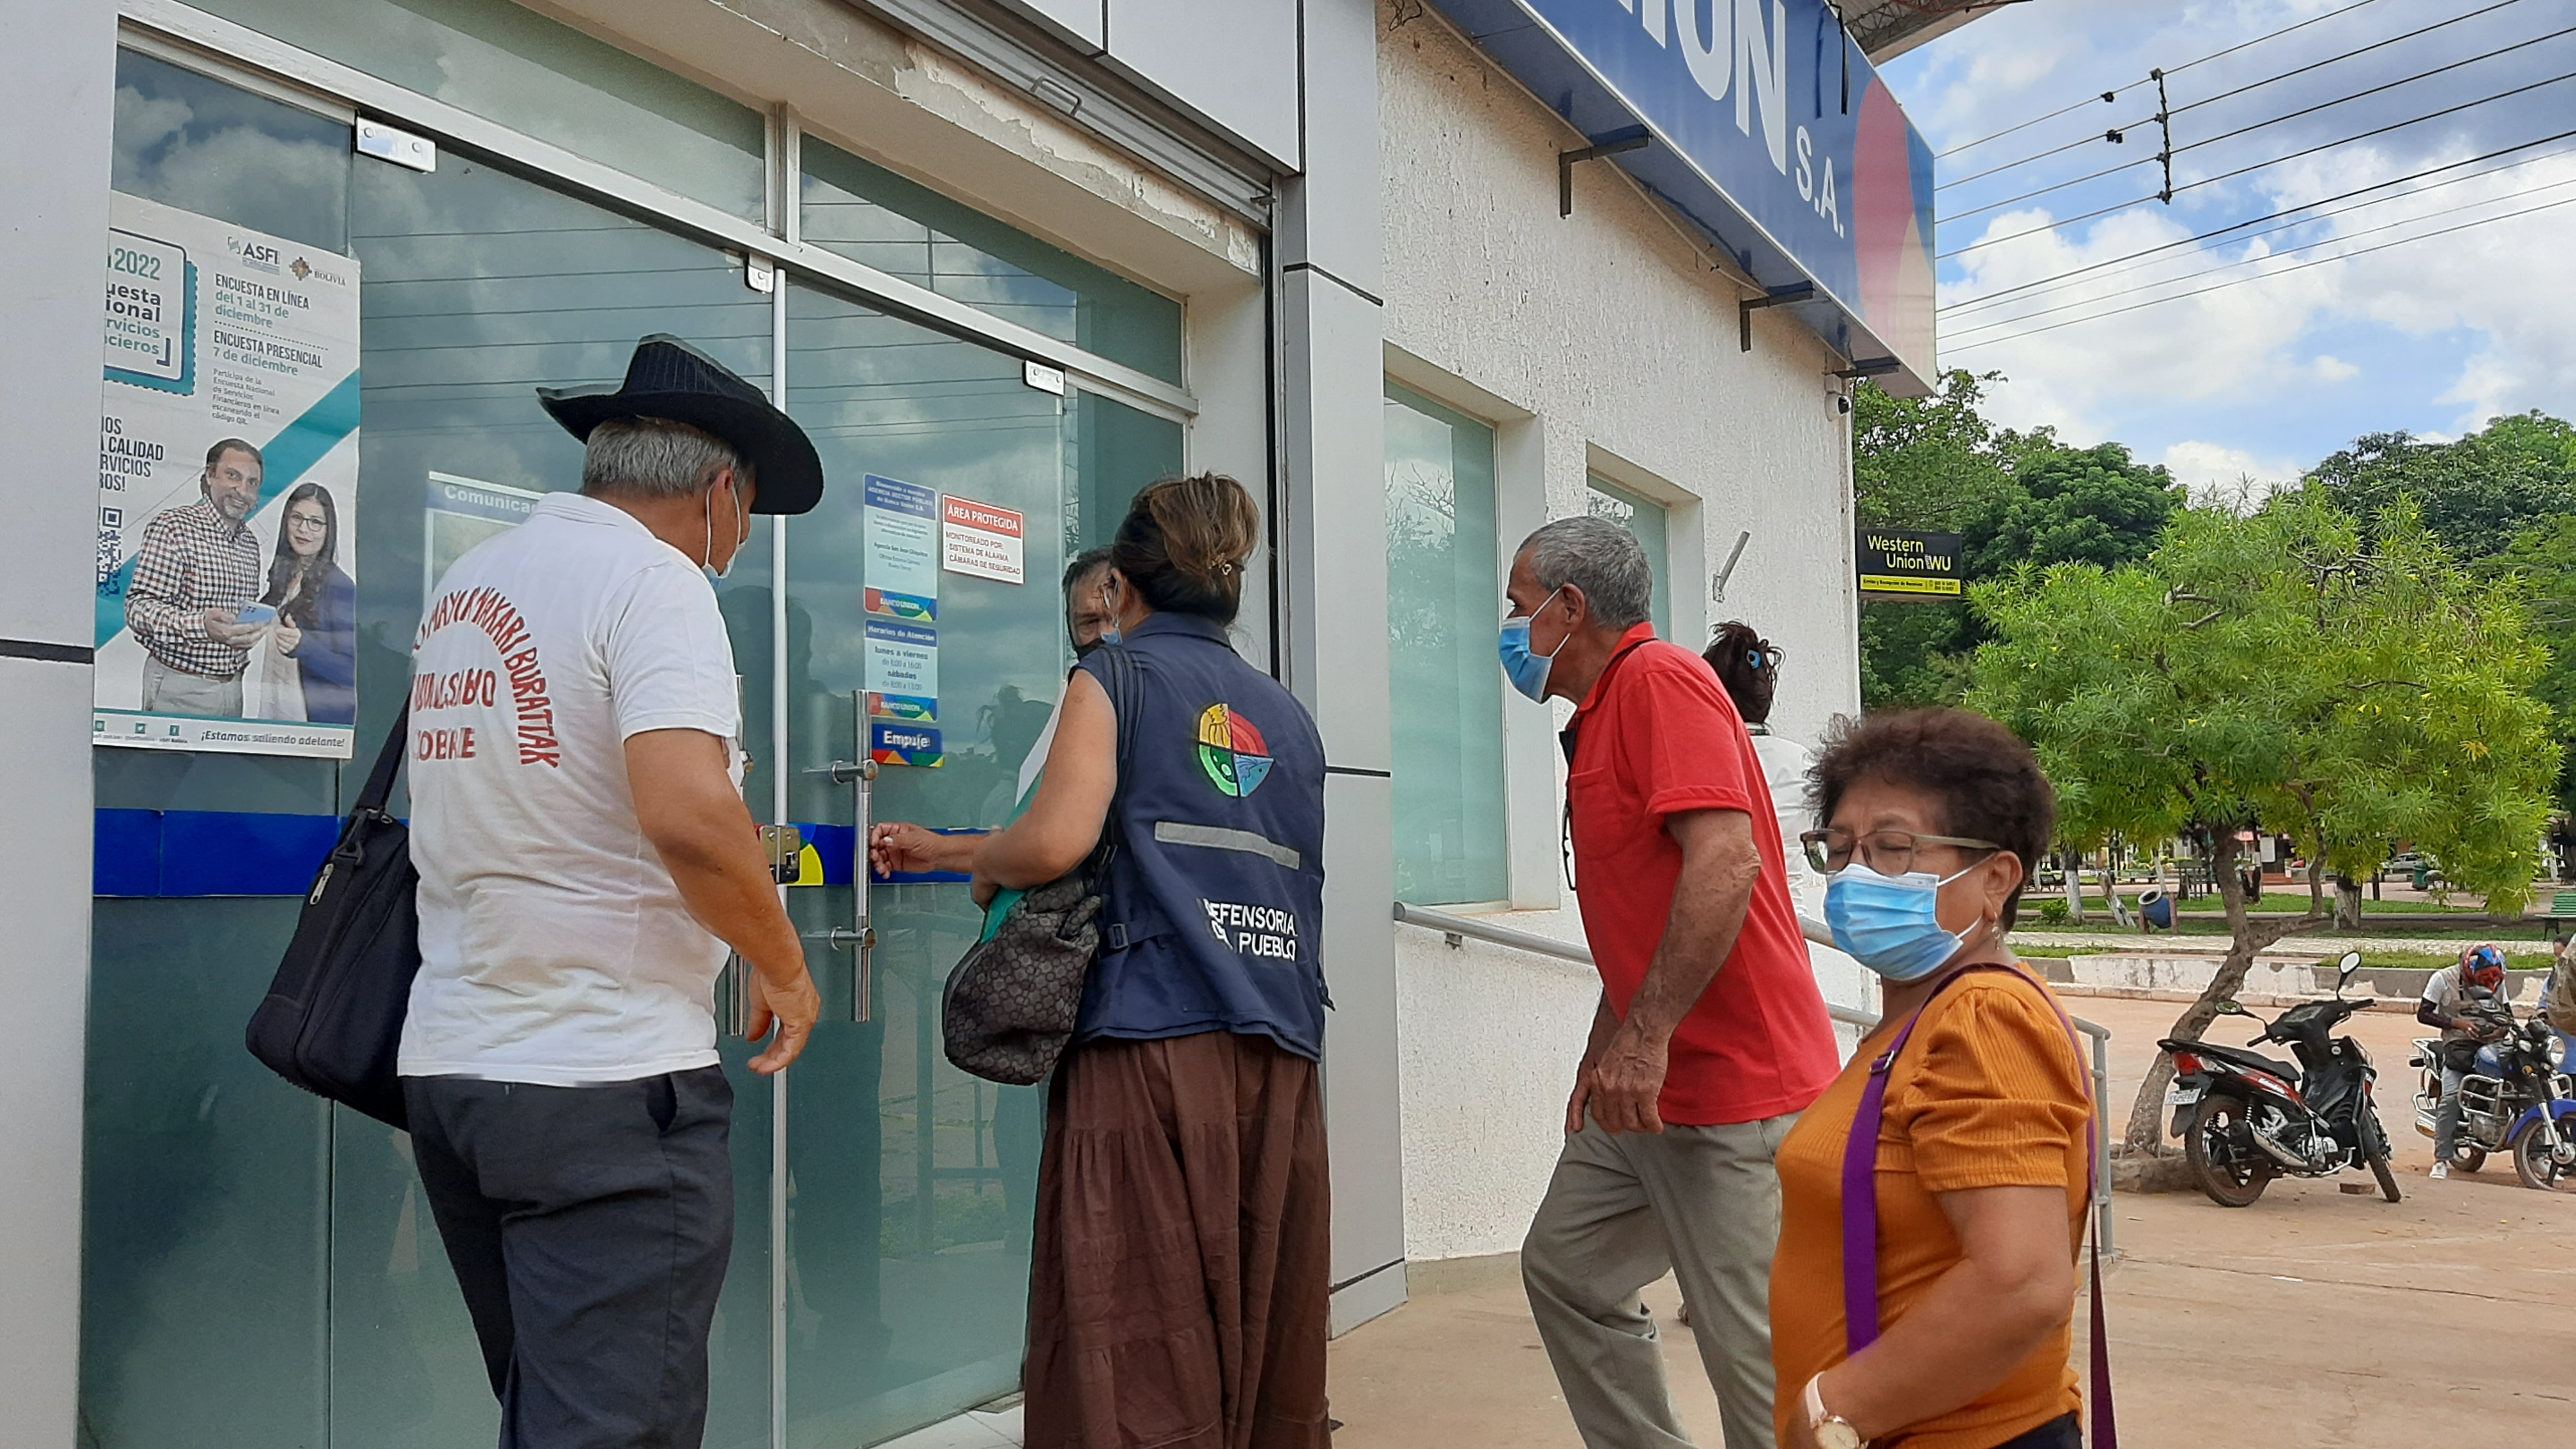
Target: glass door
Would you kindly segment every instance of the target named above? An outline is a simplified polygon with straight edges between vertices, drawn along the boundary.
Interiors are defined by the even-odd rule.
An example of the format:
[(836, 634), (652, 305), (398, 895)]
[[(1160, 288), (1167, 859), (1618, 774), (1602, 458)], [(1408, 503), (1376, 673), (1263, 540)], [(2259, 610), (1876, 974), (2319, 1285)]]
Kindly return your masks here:
[[(856, 792), (817, 770), (867, 757), (873, 732), (913, 763), (881, 764), (872, 792), (874, 816), (954, 829), (998, 825), (1012, 808), (1016, 771), (1059, 689), (1066, 661), (1055, 580), (1061, 567), (1062, 399), (1024, 385), (1018, 360), (802, 287), (789, 294), (788, 407), (816, 441), (832, 484), (820, 506), (788, 527), (791, 813), (800, 821), (856, 826)], [(817, 948), (808, 955), (825, 997), (825, 1021), (791, 1076), (788, 1119), (787, 1445), (869, 1444), (1009, 1391), (1017, 1385), (1036, 1152), (1036, 1092), (991, 1088), (950, 1068), (938, 1048), (936, 1003), (947, 970), (975, 938), (981, 918), (961, 883), (912, 883), (872, 889), (873, 950)], [(939, 504), (950, 496), (1022, 518), (1020, 583), (941, 570)], [(812, 934), (854, 922), (857, 885), (790, 892), (800, 927)]]
[[(816, 440), (831, 485), (817, 509), (788, 523), (786, 687), (791, 818), (819, 825), (859, 827), (858, 792), (832, 765), (872, 758), (871, 815), (944, 829), (992, 829), (1012, 816), (1020, 769), (1058, 700), (1072, 658), (1063, 624), (1062, 567), (1145, 482), (1180, 466), (1180, 426), (1109, 401), (1029, 387), (1019, 359), (800, 285), (788, 294), (785, 364), (789, 410)], [(949, 1066), (940, 1047), (939, 1004), (949, 971), (978, 935), (982, 918), (962, 881), (860, 883), (789, 890), (825, 1002), (824, 1022), (790, 1077), (786, 1137), (786, 1446), (812, 1449), (874, 1443), (1015, 1390), (1019, 1379), (1043, 1091), (986, 1084)], [(862, 918), (873, 927), (873, 949), (853, 950), (845, 937)]]

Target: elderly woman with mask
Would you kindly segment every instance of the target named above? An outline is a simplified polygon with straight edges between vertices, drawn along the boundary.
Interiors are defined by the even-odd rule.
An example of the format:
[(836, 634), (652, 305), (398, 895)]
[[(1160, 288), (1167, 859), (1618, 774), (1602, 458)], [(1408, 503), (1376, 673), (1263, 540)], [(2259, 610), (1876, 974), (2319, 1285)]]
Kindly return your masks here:
[(2068, 1366), (2076, 1248), (2086, 1220), (2094, 1122), (2086, 1069), (2070, 1025), (2047, 989), (2004, 945), (2029, 869), (2051, 840), (2055, 796), (2027, 746), (1996, 723), (1960, 710), (1932, 709), (1868, 715), (1829, 739), (1811, 774), (1820, 827), (1801, 837), (1815, 865), (1828, 873), (1826, 916), (1839, 944), (1883, 979), (1884, 1020), (1781, 1145), (1782, 1228), (1770, 1285), (1781, 1449), (1856, 1449), (1872, 1441), (1923, 1449), (2080, 1449), (2078, 1382)]

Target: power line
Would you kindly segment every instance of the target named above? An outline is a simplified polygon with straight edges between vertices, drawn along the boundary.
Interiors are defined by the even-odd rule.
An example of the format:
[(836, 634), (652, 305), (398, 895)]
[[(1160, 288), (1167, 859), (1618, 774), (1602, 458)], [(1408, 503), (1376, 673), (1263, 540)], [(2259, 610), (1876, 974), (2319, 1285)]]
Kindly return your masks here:
[(2323, 59), (2173, 108), (2172, 114), (2179, 114), (2347, 59), (2505, 8), (2520, 0), (2496, 0), (2483, 8), (2458, 15)]
[[(2298, 151), (2175, 186), (2169, 196), (2261, 170), (2338, 146), (2380, 135), (2425, 121), (2439, 118), (2576, 77), (2576, 72), (2569, 72), (2349, 136), (2338, 138)], [(2053, 230), (2161, 198), (2151, 195), (2130, 199), (2075, 216), (1999, 237), (1987, 239), (1936, 255), (1935, 260), (1946, 260), (1967, 252), (2018, 238)], [(1987, 207), (1949, 218), (1955, 220), (1997, 208)], [(2062, 185), (2025, 195), (2038, 195)]]
[(2123, 136), (2129, 131), (2154, 122), (2156, 117), (2150, 116), (2111, 127), (2101, 135), (2088, 135), (2059, 146), (1936, 185), (1935, 192), (1943, 191), (2070, 150), (2107, 140), (2114, 144), (2121, 143), (2113, 138)]
[[(2024, 201), (2076, 186), (2127, 169), (2165, 159), (2169, 155), (2211, 144), (2272, 124), (2352, 99), (2390, 88), (2382, 86), (2355, 95), (2324, 103), (2287, 116), (2255, 123), (2174, 149), (2171, 153), (2144, 156), (2059, 183), (2029, 191), (2005, 200), (1953, 214), (1943, 220), (1955, 221), (2010, 207)], [(2536, 82), (2511, 90), (2479, 98), (2440, 110), (2372, 130), (2326, 142), (2308, 149), (2172, 188), (2154, 199), (2169, 201), (2170, 195), (2299, 158), (2325, 149), (2378, 135), (2424, 121), (2437, 118), (2576, 77), (2576, 72), (2570, 72), (2542, 81)], [(2390, 82), (2392, 86), (2406, 82)], [(2438, 74), (2439, 70), (2425, 74)], [(2455, 68), (2447, 66), (2440, 69)], [(2408, 80), (2423, 78), (2419, 76)]]
[(2175, 155), (2250, 131), (2300, 117), (2528, 47), (2576, 33), (2576, 25), (2564, 28), (2376, 86), (2205, 138), (2175, 148)]
[(2131, 287), (1963, 328), (1959, 336), (2011, 327), (2017, 323), (2192, 280), (2352, 240), (2498, 202), (2523, 199), (2576, 184), (2576, 177), (2531, 189), (2511, 197), (2492, 197), (2400, 218), (2376, 226), (2292, 246), (2258, 257), (2248, 257), (2138, 284)]
[[(2127, 132), (2154, 122), (2168, 120), (2183, 113), (2295, 76), (2495, 11), (2520, 2), (2520, 0), (2495, 0), (2482, 9), (2461, 14), (2325, 58), (2175, 107), (2163, 114), (2154, 114), (2109, 128), (2100, 135), (2088, 135), (2052, 148), (1939, 184), (1935, 188), (1936, 193), (1969, 183), (2026, 164), (2101, 141), (2118, 144)], [(2525, 41), (2378, 87), (2324, 103), (2330, 105), (2367, 95), (2456, 68), (2569, 33), (2562, 30)], [(2185, 147), (2176, 148), (2177, 152), (2243, 133), (2248, 130), (2309, 113), (2300, 111), (2223, 133)], [(2150, 83), (2157, 78), (2152, 72), (2147, 79), (2132, 83), (2132, 87)], [(2108, 100), (2115, 92), (2105, 92), (2102, 98)], [(2176, 72), (2169, 70), (2162, 73), (2169, 78)], [(2309, 107), (2310, 112), (2324, 107)]]
[[(2097, 98), (2090, 98), (1937, 153), (1936, 159), (1945, 158), (2069, 113), (2099, 101), (2108, 103), (2117, 95), (2152, 82), (2150, 78), (2102, 92)], [(2250, 39), (2215, 53), (2166, 69), (2165, 74), (2169, 76), (2362, 7), (2374, 0), (2355, 0), (2352, 4)]]
[(2489, 217), (2364, 248), (2202, 288), (2195, 291), (2157, 298), (2085, 317), (2072, 318), (2024, 331), (1964, 344), (1957, 351), (1973, 350), (2151, 307), (2219, 291), (2381, 251), (2543, 211), (2576, 204), (2576, 196), (2516, 211)]
[[(2239, 239), (2247, 239), (2399, 199), (2389, 196), (2331, 210), (2315, 210), (2338, 202), (2555, 141), (2576, 138), (2576, 129), (2387, 180), (2280, 210), (2078, 268), (1965, 299), (1938, 309), (1943, 314), (1980, 309), (2011, 298), (2016, 294), (2050, 286), (2111, 267), (2285, 217), (2296, 218)], [(2572, 152), (2575, 148), (2562, 148), (2501, 166), (2452, 178), (2404, 195), (2413, 196), (2471, 179), (2495, 174)], [(2300, 218), (2302, 211), (2315, 214)]]

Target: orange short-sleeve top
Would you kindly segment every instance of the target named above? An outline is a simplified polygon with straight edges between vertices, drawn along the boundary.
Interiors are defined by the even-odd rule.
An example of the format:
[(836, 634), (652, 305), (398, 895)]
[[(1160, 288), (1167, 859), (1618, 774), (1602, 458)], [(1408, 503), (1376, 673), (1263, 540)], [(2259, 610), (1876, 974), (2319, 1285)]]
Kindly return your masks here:
[[(1934, 1194), (1995, 1186), (2057, 1186), (2067, 1191), (2070, 1246), (2081, 1242), (2088, 1181), (2089, 1074), (2042, 985), (2018, 972), (1981, 971), (1962, 978), (1933, 999), (1889, 1075), (1877, 1162), (1881, 1328), (1896, 1322), (1963, 1253)], [(1841, 1165), (1870, 1064), (1902, 1024), (1889, 1021), (1864, 1043), (1784, 1141), (1777, 1155), (1783, 1219), (1770, 1287), (1779, 1433), (1787, 1440), (1807, 1381), (1846, 1358), (1841, 1231)], [(1998, 1385), (1968, 1404), (1872, 1442), (1911, 1449), (1987, 1449), (2082, 1407), (2076, 1376), (2069, 1365), (2070, 1329), (2060, 1328)]]

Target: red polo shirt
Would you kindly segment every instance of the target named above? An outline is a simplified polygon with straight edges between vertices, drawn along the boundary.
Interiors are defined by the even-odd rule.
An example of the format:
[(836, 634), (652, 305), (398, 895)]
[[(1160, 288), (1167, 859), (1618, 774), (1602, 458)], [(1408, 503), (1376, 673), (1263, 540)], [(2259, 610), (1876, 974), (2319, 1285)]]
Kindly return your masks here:
[(1621, 654), (1578, 708), (1571, 725), (1578, 739), (1567, 779), (1578, 901), (1609, 1004), (1623, 1017), (1664, 935), (1683, 855), (1663, 824), (1674, 813), (1713, 809), (1748, 814), (1762, 865), (1741, 934), (1716, 979), (1674, 1033), (1659, 1114), (1670, 1125), (1711, 1125), (1754, 1121), (1804, 1109), (1840, 1071), (1839, 1053), (1786, 885), (1787, 868), (1765, 775), (1745, 726), (1711, 669), (1698, 655), (1654, 638), (1651, 625), (1639, 624), (1621, 639)]

